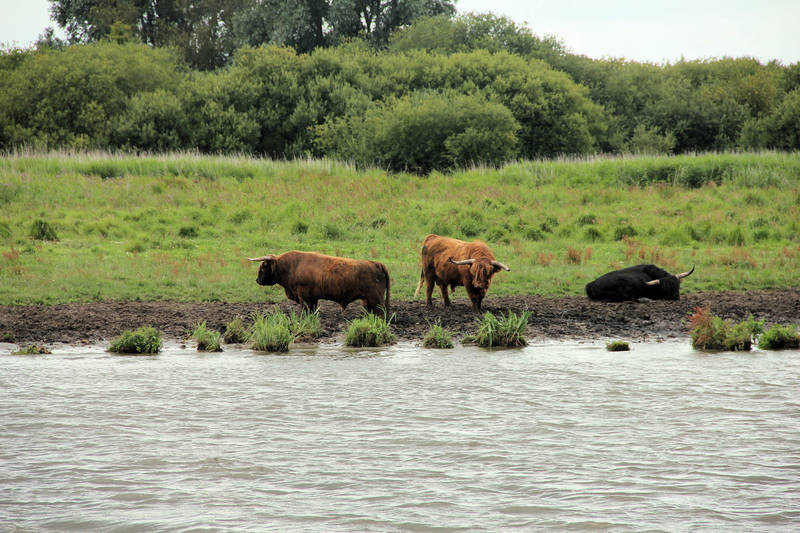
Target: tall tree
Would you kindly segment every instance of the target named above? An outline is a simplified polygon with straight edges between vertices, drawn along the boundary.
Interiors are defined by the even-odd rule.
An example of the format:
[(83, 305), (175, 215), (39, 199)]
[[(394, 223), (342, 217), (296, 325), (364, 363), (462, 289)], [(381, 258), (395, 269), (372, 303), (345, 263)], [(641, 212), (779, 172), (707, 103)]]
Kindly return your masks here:
[(130, 26), (141, 42), (154, 46), (174, 46), (181, 50), (188, 63), (196, 68), (207, 70), (224, 65), (237, 46), (232, 30), (232, 18), (236, 12), (253, 6), (257, 0), (49, 0), (51, 5), (51, 16), (59, 26), (66, 30), (70, 43), (86, 43), (98, 41), (109, 36), (115, 23)]
[(387, 45), (390, 33), (396, 29), (408, 25), (420, 17), (440, 15), (453, 15), (455, 11), (455, 0), (257, 0), (255, 5), (237, 14), (234, 23), (235, 33), (242, 42), (255, 46), (262, 44), (292, 45), (298, 52), (307, 52), (317, 47), (336, 44), (343, 39), (365, 37), (378, 49)]

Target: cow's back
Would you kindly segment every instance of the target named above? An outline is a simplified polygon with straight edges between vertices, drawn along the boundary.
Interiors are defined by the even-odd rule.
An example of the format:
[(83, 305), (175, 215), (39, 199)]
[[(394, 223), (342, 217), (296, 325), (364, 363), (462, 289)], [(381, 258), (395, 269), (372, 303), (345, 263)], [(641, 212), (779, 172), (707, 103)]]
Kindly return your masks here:
[(373, 299), (378, 294), (386, 293), (388, 299), (389, 280), (388, 271), (381, 262), (330, 256), (314, 252), (291, 251), (283, 254), (278, 258), (282, 263), (284, 272), (281, 285), (293, 292), (302, 286), (304, 294), (311, 298), (330, 300), (344, 305), (358, 299), (366, 298)]
[(423, 243), (421, 254), (422, 266), (423, 270), (431, 270), (435, 273), (435, 277), (440, 280), (448, 282), (454, 282), (460, 278), (460, 276), (457, 266), (448, 261), (451, 257), (455, 260), (459, 260), (463, 258), (465, 242), (457, 239), (432, 234), (427, 236)]
[(586, 285), (585, 290), (588, 297), (594, 300), (617, 301), (623, 301), (635, 299), (649, 295), (648, 287), (645, 282), (670, 276), (669, 273), (652, 264), (641, 264), (606, 273)]

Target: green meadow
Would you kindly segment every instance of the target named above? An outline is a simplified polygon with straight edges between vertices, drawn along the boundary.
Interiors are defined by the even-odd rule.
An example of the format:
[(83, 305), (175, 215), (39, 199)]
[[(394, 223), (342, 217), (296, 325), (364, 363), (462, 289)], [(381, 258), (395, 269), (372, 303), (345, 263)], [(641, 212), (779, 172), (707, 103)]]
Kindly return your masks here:
[(429, 233), (486, 241), (500, 260), (512, 269), (495, 276), (490, 295), (533, 294), (551, 296), (583, 294), (584, 284), (609, 270), (644, 262), (653, 262), (671, 271), (697, 270), (683, 285), (683, 292), (800, 287), (800, 154), (772, 152), (573, 159), (519, 162), (496, 169), (482, 167), (423, 176), (366, 169), (328, 160), (275, 161), (245, 157), (220, 157), (183, 154), (156, 156), (20, 152), (0, 158), (0, 304), (47, 304), (94, 300), (277, 301), (285, 299), (281, 287), (263, 288), (255, 283), (257, 266), (246, 258), (297, 249), (385, 262), (392, 277), (392, 299), (411, 299), (419, 278), (418, 256), (422, 239)]

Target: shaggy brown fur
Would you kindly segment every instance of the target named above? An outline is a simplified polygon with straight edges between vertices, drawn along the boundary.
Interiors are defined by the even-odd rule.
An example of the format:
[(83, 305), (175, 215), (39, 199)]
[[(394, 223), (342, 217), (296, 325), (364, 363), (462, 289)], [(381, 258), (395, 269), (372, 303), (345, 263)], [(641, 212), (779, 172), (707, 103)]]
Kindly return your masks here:
[(270, 255), (250, 260), (261, 262), (256, 283), (263, 285), (272, 285), (277, 284), (283, 287), (287, 298), (307, 307), (312, 311), (316, 309), (319, 300), (330, 300), (340, 304), (343, 310), (353, 301), (360, 300), (367, 311), (374, 313), (380, 312), (388, 316), (390, 297), (390, 278), (387, 268), (380, 262), (328, 256), (312, 252), (290, 251), (277, 256)]
[(448, 284), (453, 292), (457, 286), (464, 286), (475, 311), (480, 312), (482, 302), (487, 292), (494, 274), (500, 270), (510, 270), (506, 266), (498, 262), (488, 246), (480, 241), (465, 242), (460, 240), (431, 234), (425, 238), (421, 252), (422, 269), (419, 283), (415, 293), (416, 299), (424, 281), (426, 285), (426, 303), (431, 306), (434, 283), (440, 287), (445, 307), (450, 305), (447, 289)]

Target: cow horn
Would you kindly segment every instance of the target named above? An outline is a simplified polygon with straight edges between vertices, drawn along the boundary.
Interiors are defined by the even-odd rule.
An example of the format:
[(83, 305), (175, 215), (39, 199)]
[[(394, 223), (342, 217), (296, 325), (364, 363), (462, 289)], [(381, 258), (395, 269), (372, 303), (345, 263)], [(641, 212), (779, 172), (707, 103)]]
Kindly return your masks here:
[(688, 276), (694, 272), (695, 267), (693, 264), (693, 266), (690, 270), (690, 271), (675, 275), (679, 279), (681, 279)]
[(492, 261), (492, 265), (498, 268), (502, 269), (506, 271), (510, 271), (510, 268), (503, 264), (498, 261), (494, 260)]
[(451, 258), (450, 256), (449, 261), (452, 263), (456, 265), (470, 265), (474, 263), (476, 259), (470, 259), (458, 261), (453, 260), (452, 256)]
[(270, 260), (274, 258), (274, 255), (267, 255), (257, 258), (247, 258), (251, 261), (261, 261)]
[(659, 279), (655, 279), (657, 280), (653, 280), (646, 282), (645, 281), (646, 285), (651, 286), (659, 285), (661, 280)]

